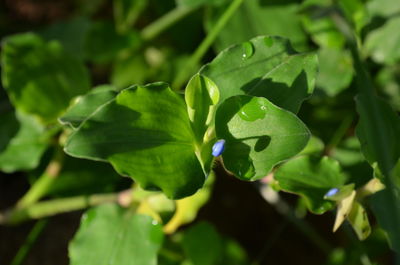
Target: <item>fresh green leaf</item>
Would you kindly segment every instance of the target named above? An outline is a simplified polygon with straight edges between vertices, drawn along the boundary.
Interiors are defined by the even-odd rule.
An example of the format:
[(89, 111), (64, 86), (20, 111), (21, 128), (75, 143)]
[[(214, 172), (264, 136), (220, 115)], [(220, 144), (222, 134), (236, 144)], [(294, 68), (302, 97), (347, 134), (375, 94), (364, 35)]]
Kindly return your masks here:
[(298, 194), (305, 199), (308, 209), (314, 213), (321, 214), (332, 208), (336, 204), (331, 201), (323, 199), (326, 192), (332, 188), (339, 188), (344, 185), (346, 180), (337, 161), (327, 157), (320, 159), (307, 156), (303, 156), (292, 159), (284, 164), (275, 172), (274, 177), (278, 182), (281, 188), (286, 191)]
[(184, 251), (189, 259), (193, 265), (210, 265), (219, 264), (223, 250), (223, 241), (221, 237), (216, 230), (211, 224), (204, 222), (200, 222), (186, 230), (184, 234), (182, 244)]
[(134, 84), (141, 84), (145, 82), (145, 81), (150, 75), (152, 71), (150, 71), (151, 67), (146, 61), (144, 55), (140, 53), (137, 53), (132, 55), (120, 58), (118, 57), (114, 62), (110, 80), (113, 85), (119, 89), (125, 88)]
[(45, 129), (35, 118), (18, 112), (16, 116), (19, 123), (19, 127), (17, 132), (2, 152), (0, 152), (0, 169), (3, 171), (8, 173), (20, 170), (28, 170), (36, 168), (38, 165), (42, 156), (48, 145), (48, 140), (45, 134)]
[(0, 153), (6, 148), (10, 141), (16, 134), (18, 131), (20, 126), (16, 116), (14, 112), (12, 111), (8, 111), (10, 112), (1, 113), (0, 116), (0, 120), (2, 121), (0, 124)]
[(196, 74), (189, 82), (185, 90), (185, 100), (187, 105), (187, 109), (192, 126), (199, 143), (203, 142), (204, 135), (207, 129), (214, 117), (215, 111), (215, 107), (219, 101), (219, 93), (218, 88), (211, 80), (204, 76)]
[(294, 112), (298, 111), (302, 102), (312, 94), (316, 77), (317, 59), (316, 55), (312, 53), (303, 54), (295, 52), (291, 47), (288, 40), (278, 37), (269, 37), (261, 36), (239, 45), (232, 46), (219, 54), (212, 62), (204, 66), (200, 72), (203, 75), (211, 79), (217, 86), (220, 92), (220, 103), (232, 96), (245, 94), (265, 97), (273, 103), (278, 106)]
[(114, 99), (117, 93), (112, 86), (106, 85), (102, 85), (95, 88), (87, 94), (83, 96), (77, 98), (75, 104), (73, 104), (59, 120), (63, 124), (67, 124), (73, 127), (73, 128), (77, 128), (84, 120), (98, 108), (102, 105)]
[(129, 211), (112, 204), (106, 204), (89, 210), (83, 215), (79, 229), (69, 246), (69, 253), (71, 265), (144, 265), (157, 265), (157, 253), (161, 246), (163, 241), (163, 235), (161, 226), (155, 223), (150, 217), (141, 215), (134, 215)]
[(266, 176), (275, 165), (294, 156), (302, 150), (306, 145), (310, 137), (310, 133), (305, 125), (292, 113), (276, 106), (266, 99), (261, 97), (241, 96), (235, 96), (226, 100), (217, 110), (215, 124), (217, 139), (225, 139), (225, 150), (222, 155), (225, 168), (239, 178), (245, 180), (255, 180)]
[(366, 5), (368, 10), (372, 17), (373, 16), (378, 16), (389, 17), (396, 14), (396, 13), (400, 12), (400, 5), (399, 5), (397, 0), (371, 0), (366, 3)]
[[(282, 1), (276, 0), (255, 0), (251, 1), (244, 1), (241, 6), (230, 19), (219, 34), (214, 46), (220, 51), (234, 44), (240, 43), (261, 35), (272, 35), (281, 36), (290, 39), (295, 48), (302, 50), (306, 48), (307, 37), (302, 28), (301, 21), (301, 17), (298, 12), (299, 6), (297, 2), (289, 0)], [(219, 4), (209, 9), (208, 15), (206, 18), (206, 28), (209, 32), (215, 26), (219, 18), (231, 1), (225, 1), (225, 4)], [(202, 0), (186, 0), (186, 2), (197, 2)]]
[(400, 46), (398, 45), (400, 37), (400, 33), (398, 29), (400, 28), (400, 16), (398, 16), (388, 20), (383, 26), (369, 33), (366, 38), (365, 43), (365, 52), (371, 56), (373, 60), (379, 63), (392, 64), (399, 61), (400, 57)]
[(400, 69), (398, 69), (397, 65), (393, 65), (395, 66), (390, 66), (382, 68), (378, 73), (375, 80), (380, 89), (380, 91), (385, 100), (389, 102), (396, 111), (400, 111)]
[(195, 141), (184, 102), (180, 96), (171, 90), (166, 83), (155, 83), (145, 86), (136, 86), (126, 89), (119, 93), (115, 99), (105, 104), (89, 117), (69, 139), (64, 150), (72, 156), (97, 160), (109, 161), (121, 175), (129, 176), (138, 181), (144, 189), (161, 189), (169, 198), (181, 198), (193, 194), (203, 185), (208, 169), (204, 172), (196, 154)]
[(360, 240), (364, 240), (370, 235), (371, 231), (371, 229), (366, 211), (365, 210), (361, 204), (357, 202), (356, 201), (353, 205), (351, 210), (348, 216), (348, 219), (353, 228), (357, 235), (357, 236)]
[(321, 139), (320, 139), (317, 137), (312, 135), (306, 146), (298, 155), (302, 155), (317, 154), (321, 154), (323, 151), (325, 146)]
[(224, 0), (176, 0), (177, 6), (179, 6), (183, 8), (195, 8), (204, 5), (213, 5), (216, 3), (223, 1)]
[(319, 50), (318, 57), (319, 55), (319, 70), (316, 83), (317, 87), (323, 90), (328, 95), (332, 97), (336, 95), (345, 89), (348, 88), (352, 80), (353, 75), (353, 71), (352, 60), (350, 53), (344, 50), (328, 48), (324, 48)]
[(6, 39), (3, 46), (2, 55), (2, 77), (3, 85), (7, 91), (10, 99), (17, 109), (30, 113), (38, 115), (45, 120), (53, 120), (69, 105), (69, 101), (75, 96), (86, 93), (90, 86), (89, 77), (87, 71), (81, 63), (72, 56), (66, 53), (58, 42), (54, 41), (46, 43), (39, 37), (31, 33), (26, 33), (12, 36)]

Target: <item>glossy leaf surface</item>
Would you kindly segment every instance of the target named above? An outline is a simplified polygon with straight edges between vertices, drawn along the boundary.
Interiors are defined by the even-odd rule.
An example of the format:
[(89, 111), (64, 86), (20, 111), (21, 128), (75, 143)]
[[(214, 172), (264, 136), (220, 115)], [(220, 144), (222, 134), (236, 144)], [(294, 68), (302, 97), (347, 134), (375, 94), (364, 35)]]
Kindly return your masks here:
[(76, 128), (91, 114), (98, 108), (102, 105), (115, 98), (117, 93), (112, 86), (107, 85), (103, 85), (95, 88), (87, 94), (76, 99), (76, 103), (71, 106), (62, 117), (59, 118), (59, 121), (64, 124), (68, 124), (74, 128)]
[(152, 265), (157, 265), (157, 253), (161, 246), (163, 241), (163, 235), (161, 226), (155, 223), (150, 216), (136, 215), (116, 205), (110, 204), (106, 204), (87, 211), (82, 218), (79, 230), (74, 237), (69, 246), (69, 253), (71, 265), (141, 265), (145, 264)]
[(169, 88), (166, 83), (155, 83), (143, 87), (137, 86), (123, 90), (115, 99), (104, 105), (88, 118), (69, 139), (64, 150), (70, 155), (83, 158), (109, 161), (121, 175), (128, 176), (139, 182), (144, 189), (161, 189), (169, 198), (181, 198), (192, 194), (204, 184), (205, 174), (195, 153), (195, 141), (183, 99)]
[(215, 122), (217, 138), (226, 140), (225, 149), (222, 155), (225, 167), (239, 178), (245, 180), (254, 180), (259, 179), (265, 176), (269, 173), (273, 166), (299, 153), (306, 145), (310, 137), (310, 134), (306, 126), (292, 113), (276, 106), (264, 98), (247, 96), (236, 96), (228, 99), (218, 108)]
[(319, 159), (307, 156), (301, 156), (285, 163), (275, 172), (274, 177), (278, 182), (279, 186), (285, 191), (298, 194), (306, 200), (306, 204), (309, 210), (317, 214), (321, 214), (332, 208), (336, 204), (331, 201), (324, 199), (324, 195), (332, 188), (339, 188), (345, 184), (345, 176), (341, 171), (339, 164), (333, 159), (326, 157)]
[(295, 52), (290, 45), (288, 40), (278, 37), (267, 37), (261, 36), (239, 45), (232, 46), (222, 52), (210, 63), (203, 67), (200, 73), (211, 79), (217, 86), (220, 91), (220, 103), (231, 96), (240, 95), (249, 95), (265, 97), (277, 106), (284, 108), (293, 112), (297, 112), (302, 102), (312, 94), (316, 77), (317, 59), (316, 55), (312, 53), (303, 54)]
[(3, 85), (6, 89), (10, 99), (16, 108), (25, 112), (38, 115), (45, 120), (53, 120), (69, 105), (69, 101), (75, 96), (86, 93), (90, 85), (89, 77), (87, 72), (82, 63), (75, 59), (71, 55), (66, 53), (58, 42), (54, 41), (47, 43), (37, 36), (31, 33), (26, 33), (12, 36), (6, 39), (3, 46), (2, 55), (2, 77)]

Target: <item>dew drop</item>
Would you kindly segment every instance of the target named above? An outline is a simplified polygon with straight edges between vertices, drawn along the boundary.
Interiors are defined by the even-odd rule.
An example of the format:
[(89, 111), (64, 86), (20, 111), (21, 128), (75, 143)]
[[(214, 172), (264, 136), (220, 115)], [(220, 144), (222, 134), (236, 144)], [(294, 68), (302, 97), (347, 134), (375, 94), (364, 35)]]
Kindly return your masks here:
[(265, 37), (264, 39), (264, 43), (267, 47), (271, 47), (274, 43), (274, 41), (272, 37)]
[(254, 48), (251, 42), (244, 42), (242, 45), (242, 59), (249, 59), (254, 53)]
[(242, 159), (244, 160), (239, 160), (236, 165), (237, 167), (237, 173), (239, 177), (244, 179), (249, 180), (255, 175), (255, 168), (250, 158), (248, 160)]
[(258, 119), (263, 119), (265, 116), (266, 112), (266, 108), (264, 105), (260, 105), (259, 106), (260, 102), (255, 102), (253, 101), (258, 99), (254, 98), (251, 101), (241, 107), (241, 108), (238, 112), (239, 117), (244, 120), (247, 121), (254, 121)]

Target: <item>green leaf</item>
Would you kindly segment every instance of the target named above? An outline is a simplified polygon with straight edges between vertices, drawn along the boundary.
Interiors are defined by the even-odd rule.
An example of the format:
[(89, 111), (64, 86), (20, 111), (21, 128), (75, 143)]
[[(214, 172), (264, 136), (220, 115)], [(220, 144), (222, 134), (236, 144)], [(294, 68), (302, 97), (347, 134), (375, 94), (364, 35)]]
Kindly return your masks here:
[(366, 3), (367, 7), (368, 10), (371, 16), (380, 16), (389, 17), (396, 14), (396, 13), (400, 12), (400, 5), (399, 5), (397, 0), (371, 0)]
[(187, 109), (192, 126), (194, 132), (197, 138), (199, 143), (203, 143), (204, 134), (214, 117), (215, 108), (219, 101), (219, 93), (218, 88), (211, 80), (204, 76), (196, 74), (189, 82), (185, 90), (185, 100), (187, 105)]
[(42, 156), (48, 145), (47, 137), (44, 133), (45, 131), (44, 127), (34, 118), (30, 116), (18, 112), (16, 116), (19, 123), (19, 127), (17, 132), (2, 152), (0, 152), (0, 169), (5, 172), (9, 173), (21, 170), (28, 170), (36, 168), (38, 165)]
[(130, 176), (139, 183), (145, 189), (161, 189), (169, 198), (181, 198), (193, 194), (204, 184), (205, 174), (196, 154), (195, 141), (184, 102), (180, 96), (172, 91), (166, 83), (155, 83), (145, 86), (136, 86), (126, 89), (119, 93), (115, 99), (105, 104), (89, 117), (68, 140), (64, 150), (72, 156), (97, 160), (109, 161), (121, 175)]
[(370, 235), (371, 231), (371, 229), (366, 211), (365, 210), (361, 204), (357, 202), (356, 201), (353, 205), (351, 210), (347, 218), (357, 235), (357, 236), (360, 240), (364, 240)]
[(153, 265), (157, 265), (157, 253), (161, 246), (163, 241), (163, 235), (161, 226), (155, 223), (150, 217), (141, 215), (134, 215), (129, 211), (112, 204), (106, 204), (89, 210), (83, 215), (79, 229), (69, 246), (69, 253), (71, 265)]
[(335, 204), (334, 202), (324, 199), (324, 195), (332, 188), (340, 188), (346, 181), (345, 176), (342, 172), (338, 162), (328, 157), (324, 157), (320, 159), (307, 156), (303, 156), (292, 159), (284, 164), (275, 172), (274, 177), (278, 182), (281, 188), (286, 191), (298, 194), (305, 199), (308, 209), (315, 214), (321, 214), (332, 208)]
[(154, 70), (147, 62), (143, 54), (141, 53), (136, 53), (122, 58), (118, 57), (114, 62), (112, 71), (110, 79), (111, 83), (116, 87), (120, 89), (125, 88), (134, 84), (143, 84), (150, 75)]
[(319, 70), (316, 83), (317, 87), (323, 90), (328, 95), (332, 97), (336, 95), (345, 89), (349, 87), (353, 77), (353, 70), (352, 59), (350, 53), (345, 50), (336, 49), (328, 48), (324, 48), (319, 50), (318, 57), (319, 55)]
[(400, 37), (400, 33), (398, 29), (400, 28), (400, 16), (398, 16), (388, 20), (383, 26), (373, 31), (367, 35), (365, 42), (365, 52), (370, 55), (371, 55), (373, 60), (379, 63), (392, 64), (399, 61), (400, 57), (400, 48), (398, 44)]
[[(301, 17), (298, 12), (299, 6), (295, 1), (262, 0), (256, 1), (243, 1), (240, 7), (230, 19), (219, 34), (214, 46), (220, 51), (234, 44), (240, 43), (261, 35), (274, 35), (289, 38), (295, 47), (304, 50), (307, 44), (307, 38), (301, 24)], [(206, 18), (206, 28), (209, 32), (215, 26), (220, 16), (226, 9), (230, 1), (225, 1), (226, 4), (215, 5), (215, 7), (209, 8), (209, 12)], [(186, 2), (190, 1), (195, 2), (202, 1), (187, 0)]]
[(306, 126), (292, 113), (274, 105), (266, 99), (261, 97), (241, 96), (235, 96), (226, 100), (217, 110), (215, 125), (217, 138), (226, 140), (225, 150), (222, 155), (225, 168), (239, 178), (245, 180), (255, 180), (266, 176), (275, 165), (283, 161), (292, 157), (301, 151), (306, 145), (310, 137), (310, 134)]
[(12, 111), (8, 111), (10, 112), (1, 113), (0, 116), (0, 120), (2, 121), (0, 124), (0, 153), (6, 148), (10, 141), (16, 134), (18, 131), (20, 126), (16, 116), (14, 112)]
[(182, 245), (185, 253), (193, 265), (210, 265), (219, 264), (223, 250), (223, 242), (222, 238), (211, 224), (204, 222), (200, 222), (186, 230), (184, 234), (183, 239)]
[(220, 53), (212, 62), (204, 66), (200, 72), (212, 80), (217, 86), (220, 92), (220, 103), (232, 96), (245, 94), (265, 97), (276, 105), (296, 113), (303, 101), (313, 93), (316, 74), (317, 62), (317, 56), (313, 53), (302, 54), (294, 51), (287, 40), (279, 37), (266, 37), (262, 36), (253, 39), (240, 45), (236, 45), (229, 48)]
[(84, 47), (86, 58), (97, 63), (108, 63), (112, 61), (119, 55), (124, 52), (128, 50), (134, 50), (140, 45), (140, 41), (138, 33), (132, 30), (124, 33), (118, 33), (115, 28), (114, 24), (110, 21), (97, 21), (92, 23), (87, 35)]
[(69, 101), (75, 96), (86, 93), (90, 85), (88, 73), (84, 66), (72, 56), (65, 52), (58, 42), (54, 41), (46, 43), (39, 37), (31, 33), (26, 33), (12, 36), (6, 39), (3, 46), (2, 55), (2, 77), (3, 85), (7, 91), (10, 99), (16, 108), (25, 112), (38, 115), (45, 120), (53, 120), (69, 105)]
[(304, 155), (317, 154), (321, 154), (323, 151), (325, 147), (324, 142), (323, 144), (322, 140), (317, 137), (312, 135), (306, 146), (298, 155)]
[(76, 99), (75, 104), (70, 107), (59, 120), (62, 124), (66, 124), (72, 126), (70, 127), (76, 128), (91, 114), (98, 108), (102, 105), (114, 99), (117, 93), (112, 86), (106, 85), (102, 85), (95, 88), (87, 94)]
[[(66, 197), (75, 196), (86, 194), (115, 192), (117, 185), (123, 183), (124, 179), (117, 174), (109, 164), (93, 161), (78, 159), (66, 156), (64, 159), (62, 169), (60, 173), (57, 177), (57, 181), (53, 182), (48, 190), (48, 194), (51, 195)], [(125, 179), (129, 184), (130, 180)]]

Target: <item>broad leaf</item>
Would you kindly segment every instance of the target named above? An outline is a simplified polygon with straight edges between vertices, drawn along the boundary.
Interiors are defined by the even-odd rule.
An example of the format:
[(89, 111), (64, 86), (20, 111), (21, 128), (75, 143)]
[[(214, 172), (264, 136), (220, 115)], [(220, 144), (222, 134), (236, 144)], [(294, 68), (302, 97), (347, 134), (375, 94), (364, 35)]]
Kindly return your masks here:
[(292, 113), (274, 105), (266, 99), (261, 97), (241, 96), (235, 96), (226, 100), (217, 110), (215, 125), (217, 138), (226, 140), (225, 149), (222, 155), (225, 168), (239, 178), (245, 180), (254, 180), (259, 179), (267, 175), (275, 165), (298, 154), (306, 145), (310, 137), (310, 134), (306, 126)]
[[(48, 140), (46, 136), (44, 127), (34, 118), (25, 114), (17, 113), (16, 117), (19, 123), (16, 134), (11, 139), (3, 151), (0, 151), (0, 170), (6, 172), (14, 172), (20, 170), (28, 170), (36, 168), (38, 166), (41, 157), (48, 145)], [(7, 128), (11, 130), (11, 127)]]
[[(254, 0), (250, 1), (243, 1), (240, 7), (230, 19), (219, 34), (215, 44), (218, 52), (234, 44), (240, 43), (260, 35), (274, 35), (289, 38), (295, 47), (304, 50), (307, 45), (307, 38), (305, 33), (302, 28), (298, 1), (290, 0)], [(209, 32), (215, 26), (218, 20), (226, 9), (230, 1), (225, 1), (226, 4), (220, 4), (210, 8), (206, 22), (206, 28)], [(196, 2), (205, 0), (180, 0), (183, 2)]]
[(163, 235), (161, 226), (155, 223), (151, 217), (140, 215), (134, 215), (129, 211), (112, 204), (106, 204), (89, 210), (83, 215), (81, 222), (80, 227), (69, 246), (70, 265), (157, 265), (157, 253), (161, 246), (163, 241)]
[(76, 99), (75, 104), (70, 107), (63, 116), (59, 118), (59, 121), (64, 124), (68, 124), (74, 128), (76, 128), (91, 114), (98, 108), (102, 105), (115, 98), (117, 93), (112, 86), (107, 85), (103, 85), (95, 88), (87, 94)]
[(11, 139), (15, 136), (19, 129), (20, 125), (14, 112), (15, 111), (7, 111), (9, 112), (1, 113), (0, 116), (0, 121), (1, 119), (0, 128), (0, 153), (4, 150), (9, 143)]
[(353, 75), (353, 69), (352, 60), (351, 56), (349, 52), (338, 49), (328, 48), (324, 48), (319, 50), (318, 57), (319, 55), (319, 70), (316, 83), (317, 87), (321, 89), (330, 96), (335, 96), (350, 85)]
[(365, 44), (365, 52), (371, 55), (374, 60), (379, 63), (392, 64), (399, 61), (400, 57), (400, 48), (398, 44), (398, 41), (400, 37), (400, 33), (398, 29), (400, 28), (400, 16), (398, 16), (388, 20), (383, 26), (373, 31), (366, 37)]
[(2, 52), (2, 77), (3, 85), (7, 91), (10, 99), (17, 109), (40, 116), (45, 120), (53, 120), (69, 105), (69, 101), (75, 96), (86, 93), (89, 88), (89, 77), (87, 71), (82, 64), (72, 56), (64, 51), (58, 42), (54, 41), (46, 43), (39, 37), (30, 33), (26, 33), (7, 38), (4, 43)]
[(314, 213), (321, 214), (332, 208), (335, 204), (334, 202), (324, 199), (324, 195), (332, 188), (339, 188), (344, 185), (346, 180), (344, 174), (342, 173), (338, 162), (328, 157), (324, 157), (320, 159), (306, 156), (302, 156), (291, 160), (284, 164), (275, 172), (274, 177), (278, 182), (281, 188), (286, 191), (298, 194), (305, 199), (308, 209)]
[(184, 234), (182, 244), (184, 251), (186, 255), (193, 265), (211, 265), (218, 264), (221, 260), (223, 252), (223, 240), (214, 227), (208, 223), (204, 222), (200, 222), (186, 230)]
[(230, 47), (222, 52), (210, 63), (204, 66), (200, 72), (212, 80), (217, 86), (220, 91), (220, 103), (232, 96), (245, 94), (265, 97), (276, 105), (296, 113), (302, 102), (312, 94), (316, 77), (317, 59), (316, 55), (312, 53), (302, 54), (295, 52), (291, 47), (288, 40), (278, 37), (265, 37), (261, 36), (243, 44)]
[(69, 139), (64, 150), (70, 155), (82, 158), (109, 161), (121, 175), (128, 176), (139, 182), (144, 189), (161, 189), (169, 198), (181, 198), (192, 194), (204, 184), (205, 174), (196, 154), (195, 141), (186, 109), (183, 99), (169, 88), (166, 83), (155, 83), (145, 86), (136, 86), (124, 90), (113, 100), (105, 104), (89, 117)]

